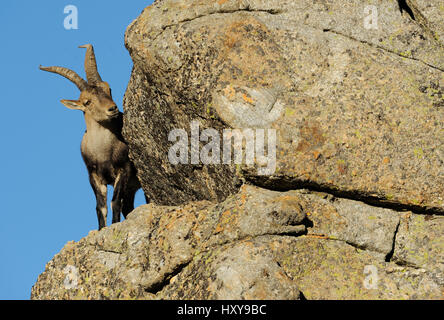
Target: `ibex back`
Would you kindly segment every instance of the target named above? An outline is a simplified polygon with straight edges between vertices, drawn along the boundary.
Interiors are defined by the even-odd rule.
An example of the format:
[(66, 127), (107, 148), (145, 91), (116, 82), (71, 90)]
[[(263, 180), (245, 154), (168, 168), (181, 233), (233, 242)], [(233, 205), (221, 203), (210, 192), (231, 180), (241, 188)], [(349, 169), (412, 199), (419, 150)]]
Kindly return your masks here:
[(134, 208), (134, 197), (140, 185), (136, 175), (136, 171), (128, 156), (128, 147), (122, 136), (123, 115), (118, 109), (111, 95), (111, 90), (108, 83), (102, 81), (98, 71), (94, 51), (92, 45), (79, 46), (87, 49), (85, 60), (86, 81), (73, 71), (69, 69), (55, 66), (51, 67), (40, 67), (41, 70), (56, 73), (65, 77), (75, 84), (81, 92), (79, 100), (61, 100), (62, 104), (71, 109), (83, 111), (86, 124), (86, 131), (81, 142), (81, 153), (89, 174), (90, 183), (95, 194), (97, 203), (96, 208), (99, 226), (99, 230), (106, 226), (107, 208), (107, 184), (115, 187), (111, 204), (113, 215), (112, 223), (119, 222), (121, 211), (125, 218)]

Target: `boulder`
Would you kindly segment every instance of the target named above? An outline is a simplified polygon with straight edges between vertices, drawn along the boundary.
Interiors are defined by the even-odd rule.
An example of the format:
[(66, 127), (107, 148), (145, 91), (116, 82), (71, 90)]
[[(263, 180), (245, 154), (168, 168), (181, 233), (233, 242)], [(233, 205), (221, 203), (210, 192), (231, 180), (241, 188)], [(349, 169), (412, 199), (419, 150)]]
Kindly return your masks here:
[[(357, 205), (355, 201), (344, 199), (332, 203), (327, 194), (311, 193), (306, 190), (279, 192), (243, 185), (238, 193), (217, 204), (205, 200), (180, 206), (159, 206), (152, 204), (142, 206), (133, 211), (126, 220), (90, 234), (76, 243), (70, 242), (50, 261), (32, 289), (31, 299), (301, 299), (442, 299), (442, 252), (439, 248), (443, 241), (444, 224), (438, 219), (434, 228), (435, 241), (420, 240), (416, 245), (414, 237), (404, 233), (398, 212), (388, 209), (380, 209), (364, 204)], [(426, 259), (409, 254), (410, 249), (429, 253)], [(360, 225), (357, 235), (350, 231), (356, 225)], [(413, 221), (424, 217), (409, 213)], [(355, 208), (355, 217), (351, 217), (350, 209)], [(416, 232), (416, 228), (411, 224), (410, 233)], [(423, 248), (415, 248), (420, 242)]]
[[(397, 1), (383, 1), (371, 7), (361, 1), (336, 2), (236, 0), (216, 1), (204, 0), (178, 1), (165, 0), (148, 7), (126, 30), (125, 43), (135, 64), (124, 101), (125, 119), (125, 135), (145, 193), (159, 204), (178, 204), (193, 200), (221, 200), (236, 191), (244, 180), (270, 189), (285, 190), (307, 187), (402, 208), (444, 213), (444, 178), (443, 90), (444, 50), (439, 36), (442, 25), (436, 16), (441, 14), (438, 2), (408, 1), (414, 9), (401, 11)], [(259, 175), (256, 166), (184, 164), (173, 165), (168, 158), (168, 151), (174, 143), (168, 140), (169, 133), (176, 128), (186, 130), (190, 136), (191, 121), (198, 121), (200, 129), (276, 129), (276, 169), (269, 175)]]

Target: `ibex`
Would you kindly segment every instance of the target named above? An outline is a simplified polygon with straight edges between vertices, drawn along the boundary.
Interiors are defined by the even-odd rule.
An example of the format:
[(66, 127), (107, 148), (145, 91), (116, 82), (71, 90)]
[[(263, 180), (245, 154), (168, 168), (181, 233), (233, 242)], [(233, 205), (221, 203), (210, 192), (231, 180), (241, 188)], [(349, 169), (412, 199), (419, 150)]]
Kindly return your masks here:
[(85, 59), (86, 81), (73, 71), (67, 68), (55, 66), (49, 67), (40, 66), (40, 70), (56, 73), (66, 78), (75, 84), (81, 92), (79, 100), (61, 100), (62, 104), (71, 109), (83, 111), (86, 124), (86, 130), (81, 143), (81, 153), (89, 174), (89, 180), (96, 197), (96, 208), (99, 226), (99, 230), (106, 226), (107, 208), (107, 185), (112, 185), (114, 189), (111, 205), (113, 214), (112, 224), (120, 221), (120, 212), (125, 218), (134, 208), (134, 199), (136, 191), (141, 187), (136, 175), (136, 169), (130, 161), (128, 155), (128, 147), (122, 136), (123, 115), (119, 110), (112, 98), (109, 83), (102, 81), (98, 71), (93, 46), (88, 44), (79, 47), (87, 49)]

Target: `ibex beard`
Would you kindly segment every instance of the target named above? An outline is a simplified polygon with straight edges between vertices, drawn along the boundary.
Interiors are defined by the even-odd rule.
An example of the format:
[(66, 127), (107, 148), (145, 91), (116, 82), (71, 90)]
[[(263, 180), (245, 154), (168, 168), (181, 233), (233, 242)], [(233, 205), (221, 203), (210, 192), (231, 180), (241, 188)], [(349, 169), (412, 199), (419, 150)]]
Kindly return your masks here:
[(135, 168), (129, 159), (128, 152), (128, 147), (122, 135), (123, 115), (119, 110), (112, 98), (110, 86), (102, 80), (98, 72), (93, 46), (89, 44), (79, 47), (86, 48), (85, 63), (86, 81), (73, 71), (67, 68), (55, 66), (45, 67), (40, 66), (41, 70), (55, 73), (63, 76), (75, 84), (81, 92), (78, 100), (61, 100), (62, 104), (71, 109), (83, 111), (86, 124), (86, 130), (81, 143), (81, 153), (89, 174), (89, 180), (96, 198), (96, 208), (99, 230), (106, 226), (107, 208), (107, 186), (112, 185), (114, 189), (111, 204), (113, 214), (112, 223), (120, 222), (120, 212), (125, 218), (134, 208), (134, 201), (135, 195), (140, 186)]

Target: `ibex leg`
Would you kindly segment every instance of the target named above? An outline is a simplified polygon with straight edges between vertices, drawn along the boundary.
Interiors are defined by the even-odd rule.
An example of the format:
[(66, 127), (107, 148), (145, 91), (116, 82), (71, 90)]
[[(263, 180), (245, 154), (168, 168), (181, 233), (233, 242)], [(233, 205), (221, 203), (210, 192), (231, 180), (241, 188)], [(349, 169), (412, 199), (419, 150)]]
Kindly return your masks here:
[(92, 173), (89, 177), (90, 183), (92, 187), (95, 194), (96, 200), (96, 209), (99, 227), (99, 230), (106, 226), (107, 210), (107, 188), (106, 184), (102, 183), (96, 174)]

